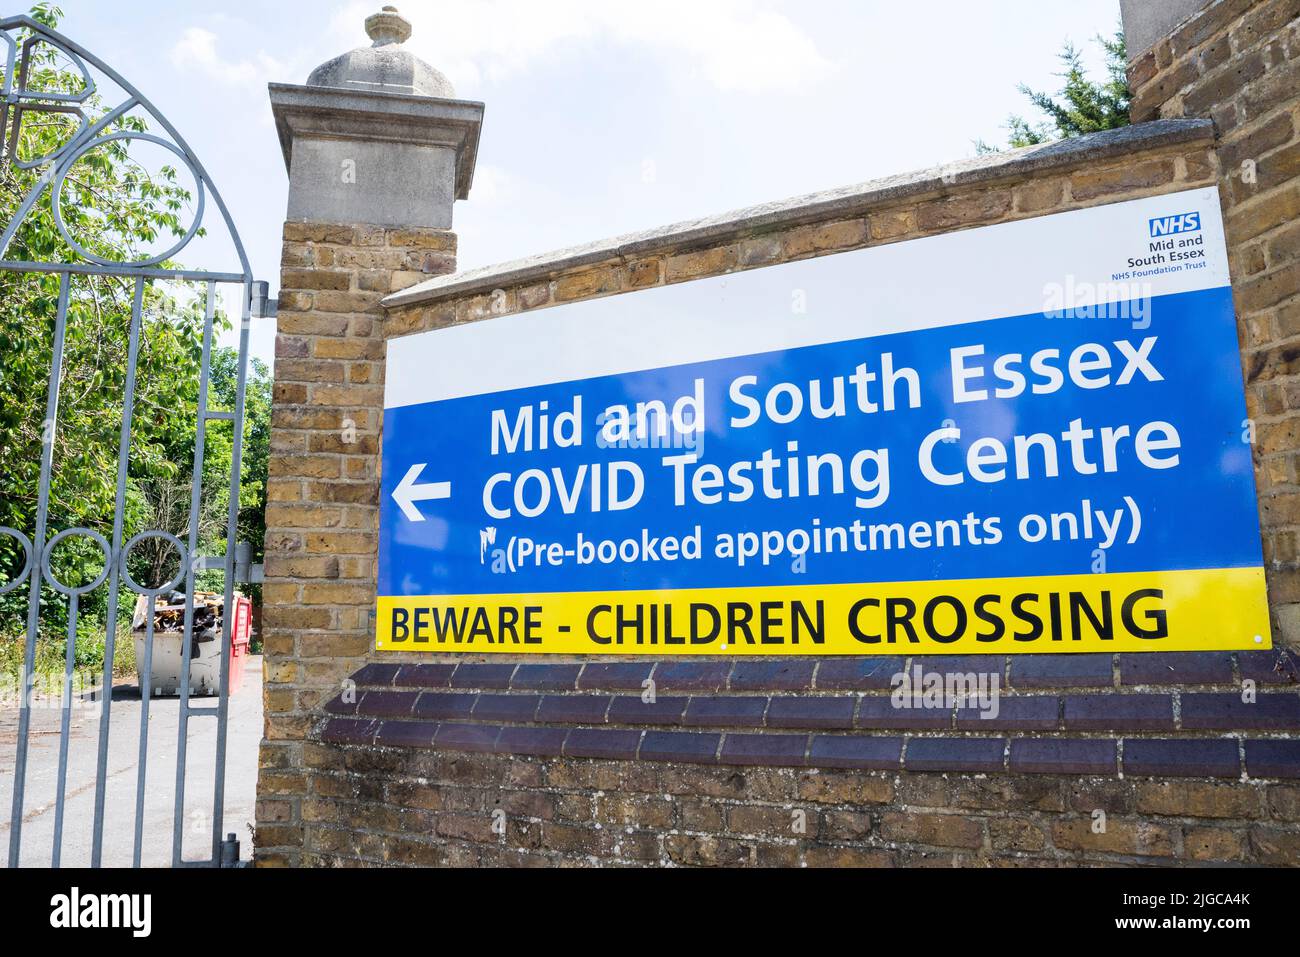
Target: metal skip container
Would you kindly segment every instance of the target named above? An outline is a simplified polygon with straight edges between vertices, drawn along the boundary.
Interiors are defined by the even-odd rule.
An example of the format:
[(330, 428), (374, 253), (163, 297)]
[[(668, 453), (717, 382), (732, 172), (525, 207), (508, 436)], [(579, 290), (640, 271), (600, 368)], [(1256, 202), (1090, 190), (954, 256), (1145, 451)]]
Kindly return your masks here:
[[(196, 696), (214, 696), (220, 693), (220, 681), (224, 603), (222, 595), (211, 593), (195, 593), (189, 674), (190, 694)], [(179, 695), (182, 675), (185, 607), (183, 594), (171, 596), (175, 603), (159, 604), (155, 609), (150, 685), (154, 697)], [(231, 637), (230, 694), (236, 693), (241, 686), (251, 639), (252, 606), (248, 598), (237, 592), (234, 596), (234, 619)], [(136, 606), (132, 625), (138, 669), (144, 665), (148, 601), (142, 596)], [(139, 674), (142, 688), (144, 676)]]

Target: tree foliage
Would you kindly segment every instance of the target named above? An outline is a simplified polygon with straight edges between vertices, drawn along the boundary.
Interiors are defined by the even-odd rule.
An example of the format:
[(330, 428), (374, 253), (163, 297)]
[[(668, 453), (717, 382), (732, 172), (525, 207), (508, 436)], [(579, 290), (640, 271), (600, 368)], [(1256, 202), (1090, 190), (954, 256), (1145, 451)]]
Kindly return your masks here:
[[(1064, 70), (1058, 75), (1064, 83), (1057, 96), (1034, 90), (1023, 83), (1018, 89), (1046, 119), (1035, 122), (1016, 115), (1009, 117), (1007, 125), (1009, 148), (1019, 148), (1121, 127), (1129, 125), (1131, 92), (1127, 77), (1127, 53), (1124, 33), (1121, 29), (1110, 38), (1098, 36), (1095, 41), (1105, 50), (1106, 78), (1099, 82), (1088, 77), (1079, 50), (1067, 41), (1060, 55)], [(976, 145), (980, 152), (991, 152), (996, 150), (981, 141)]]
[[(70, 287), (56, 426), (45, 418), (61, 280), (50, 273), (0, 271), (0, 525), (35, 533), (43, 442), (53, 439), (47, 535), (82, 526), (111, 538), (114, 520), (135, 279), (74, 275)], [(188, 538), (204, 323), (203, 289), (146, 282), (141, 286), (142, 310), (123, 520), (125, 540), (149, 528)], [(145, 167), (131, 155), (131, 140), (117, 140), (89, 151), (72, 167), (61, 194), (63, 218), (70, 236), (95, 255), (117, 261), (139, 260), (183, 236), (193, 215), (193, 199), (172, 166)], [(244, 482), (240, 504), (241, 534), (260, 548), (264, 530), (265, 472), (269, 441), (269, 372), (258, 362), (250, 370)], [(217, 422), (207, 427), (198, 527), (205, 554), (223, 554), (233, 438), (230, 425)], [(4, 256), (11, 261), (57, 262), (78, 260), (60, 232), (47, 195), (26, 216)], [(15, 155), (28, 160), (52, 154), (76, 132), (78, 122), (67, 113), (25, 113)], [(80, 90), (83, 78), (48, 49), (37, 45), (29, 87), (50, 92)], [(45, 168), (26, 170), (9, 161), (0, 168), (0, 224), (8, 224)], [(103, 563), (98, 549), (84, 539), (57, 550), (53, 566), (69, 584), (96, 574)], [(233, 410), (238, 356), (233, 350), (217, 348), (211, 358), (210, 408)], [(152, 544), (133, 553), (133, 576), (146, 585), (160, 584), (176, 570), (175, 556)], [(21, 635), (25, 627), (27, 589), (0, 598), (0, 637)], [(43, 596), (42, 632), (58, 639), (67, 600), (51, 591)], [(23, 551), (13, 538), (0, 538), (0, 583), (22, 572)], [(130, 114), (115, 121), (106, 132), (145, 132), (146, 120)], [(85, 598), (81, 613), (102, 619), (107, 589)], [(32, 9), (33, 17), (53, 27), (61, 11), (43, 2)], [(91, 123), (108, 109), (97, 96), (83, 104)], [(218, 314), (213, 336), (228, 330), (229, 322)]]

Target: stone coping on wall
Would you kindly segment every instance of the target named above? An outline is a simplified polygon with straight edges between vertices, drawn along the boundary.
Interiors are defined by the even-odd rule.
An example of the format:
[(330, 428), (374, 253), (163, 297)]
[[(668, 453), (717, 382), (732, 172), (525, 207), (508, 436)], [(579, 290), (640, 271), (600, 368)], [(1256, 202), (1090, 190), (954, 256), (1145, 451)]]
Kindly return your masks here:
[[(318, 734), (325, 744), (510, 755), (720, 765), (932, 772), (1027, 773), (1270, 779), (1300, 779), (1300, 675), (1287, 652), (1001, 657), (804, 659), (780, 661), (635, 661), (538, 664), (511, 662), (374, 663), (354, 675), (354, 690), (328, 704)], [(976, 702), (897, 708), (891, 690), (895, 675), (915, 666), (930, 674), (997, 674), (1000, 691), (996, 716)], [(1257, 687), (1253, 701), (1242, 698), (1247, 680)], [(654, 687), (653, 700), (643, 698), (645, 687)]]
[(715, 244), (759, 230), (800, 225), (858, 215), (873, 209), (933, 194), (951, 193), (1006, 181), (1022, 180), (1167, 148), (1214, 142), (1213, 122), (1203, 119), (1164, 119), (1006, 152), (993, 153), (939, 166), (590, 243), (501, 264), (430, 279), (382, 300), (385, 309), (431, 304), (549, 278), (554, 274), (615, 260), (649, 256), (689, 246)]

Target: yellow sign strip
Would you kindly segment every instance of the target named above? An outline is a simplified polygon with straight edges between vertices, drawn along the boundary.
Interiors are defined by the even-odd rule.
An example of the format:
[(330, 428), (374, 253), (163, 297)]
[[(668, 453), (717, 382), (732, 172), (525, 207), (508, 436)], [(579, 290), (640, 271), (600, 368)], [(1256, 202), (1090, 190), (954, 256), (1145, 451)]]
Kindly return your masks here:
[(1252, 568), (913, 583), (789, 586), (674, 591), (379, 599), (377, 649), (384, 652), (628, 656), (794, 656), (1087, 653), (1271, 649), (1272, 642), (1263, 568)]

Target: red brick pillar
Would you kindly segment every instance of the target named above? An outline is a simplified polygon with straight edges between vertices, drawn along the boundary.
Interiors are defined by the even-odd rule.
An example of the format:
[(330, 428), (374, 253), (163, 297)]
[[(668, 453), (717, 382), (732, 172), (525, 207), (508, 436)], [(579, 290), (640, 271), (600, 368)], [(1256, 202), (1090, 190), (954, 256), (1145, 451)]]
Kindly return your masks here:
[(1211, 0), (1145, 50), (1130, 48), (1134, 122), (1177, 117), (1208, 117), (1215, 122), (1220, 184), (1231, 263), (1250, 413), (1256, 434), (1255, 461), (1275, 636), (1280, 643), (1300, 649), (1300, 386), (1294, 377), (1300, 372), (1300, 51), (1300, 4), (1293, 0)]
[(454, 201), (467, 197), (473, 175), (483, 105), (453, 99), (451, 86), (440, 73), (399, 48), (411, 26), (387, 10), (365, 22), (375, 46), (357, 49), (317, 68), (305, 86), (272, 85), (271, 97), (291, 182), (283, 250), (267, 517), (265, 605), (265, 727), (258, 787), (256, 858), (261, 866), (310, 863), (302, 829), (312, 810), (308, 769), (328, 756), (307, 742), (321, 702), (339, 695), (342, 682), (362, 664), (374, 641), (385, 348), (381, 299), (427, 278), (456, 271), (456, 236), (451, 230)]
[(257, 847), (260, 861), (294, 862), (300, 842), (300, 809), (306, 786), (304, 742), (319, 703), (338, 694), (341, 682), (360, 667), (373, 643), (379, 504), (379, 449), (382, 420), (385, 347), (379, 303), (383, 296), (429, 275), (455, 271), (456, 236), (450, 231), (291, 222), (285, 225), (267, 516), (265, 607), (265, 735), (260, 762)]

